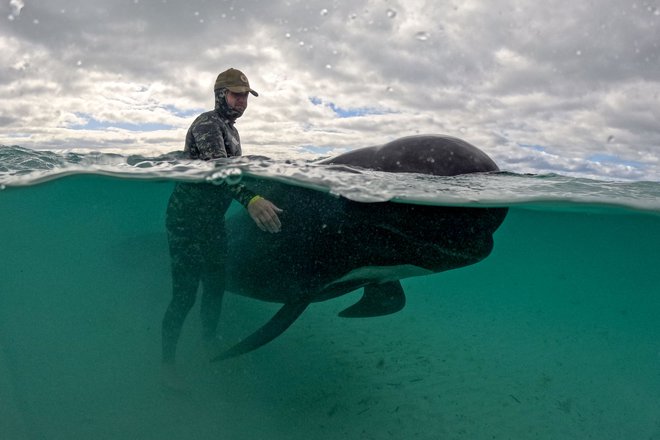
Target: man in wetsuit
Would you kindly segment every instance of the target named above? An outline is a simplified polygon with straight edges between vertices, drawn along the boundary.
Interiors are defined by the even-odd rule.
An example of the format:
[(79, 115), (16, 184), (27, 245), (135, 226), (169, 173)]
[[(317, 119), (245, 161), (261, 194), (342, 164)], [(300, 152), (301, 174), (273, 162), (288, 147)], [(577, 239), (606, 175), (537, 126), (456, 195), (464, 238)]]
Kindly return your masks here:
[[(225, 287), (225, 262), (227, 255), (224, 215), (233, 199), (242, 204), (261, 230), (273, 233), (280, 230), (281, 224), (277, 214), (282, 211), (272, 203), (241, 184), (231, 185), (224, 183), (218, 185), (207, 183), (182, 183), (177, 183), (169, 201), (166, 216), (166, 222), (172, 269), (173, 295), (162, 322), (162, 349), (163, 381), (165, 385), (175, 389), (184, 386), (175, 369), (176, 346), (186, 317), (193, 306), (200, 282), (203, 290), (201, 308), (202, 335), (204, 343), (211, 356), (217, 341), (215, 334), (219, 319)], [(209, 160), (241, 156), (241, 147), (239, 134), (234, 124), (246, 109), (249, 95), (259, 96), (250, 86), (247, 78), (241, 71), (231, 68), (219, 74), (215, 83), (215, 109), (198, 116), (188, 130), (185, 141), (184, 155), (191, 159)]]

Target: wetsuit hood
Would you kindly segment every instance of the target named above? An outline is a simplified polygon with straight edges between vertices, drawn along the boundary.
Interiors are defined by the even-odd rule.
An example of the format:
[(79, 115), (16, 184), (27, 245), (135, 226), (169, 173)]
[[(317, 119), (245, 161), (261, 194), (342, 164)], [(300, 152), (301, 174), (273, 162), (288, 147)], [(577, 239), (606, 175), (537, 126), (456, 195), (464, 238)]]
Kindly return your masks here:
[(215, 109), (218, 114), (232, 123), (234, 123), (236, 119), (242, 116), (243, 112), (234, 109), (229, 106), (226, 99), (226, 89), (222, 88), (215, 91)]

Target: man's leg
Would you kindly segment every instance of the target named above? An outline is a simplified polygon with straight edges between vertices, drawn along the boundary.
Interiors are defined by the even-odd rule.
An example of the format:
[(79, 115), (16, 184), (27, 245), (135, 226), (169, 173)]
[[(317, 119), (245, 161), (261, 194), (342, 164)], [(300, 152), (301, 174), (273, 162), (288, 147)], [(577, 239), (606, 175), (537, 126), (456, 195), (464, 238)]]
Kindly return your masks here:
[(219, 349), (216, 334), (221, 313), (225, 287), (225, 279), (224, 272), (216, 272), (203, 275), (203, 291), (201, 307), (202, 338), (207, 351), (207, 355), (211, 356), (216, 355)]
[(207, 355), (212, 355), (217, 354), (218, 347), (218, 342), (216, 335), (219, 320), (221, 313), (223, 300), (226, 284), (225, 268), (227, 256), (227, 247), (224, 221), (216, 225), (207, 242), (208, 246), (203, 251), (205, 255), (204, 260), (204, 271), (202, 275), (202, 283), (203, 289), (201, 309), (202, 337), (207, 350)]
[[(168, 240), (171, 260), (172, 282), (172, 297), (162, 321), (162, 383), (168, 388), (179, 391), (187, 390), (187, 386), (177, 372), (175, 363), (177, 346), (184, 322), (188, 314), (194, 305), (200, 280), (200, 270), (198, 266), (199, 257), (198, 246), (191, 236), (190, 229), (183, 226), (168, 224)], [(172, 214), (168, 208), (168, 217)]]
[(178, 267), (173, 263), (172, 273), (173, 291), (172, 298), (166, 311), (162, 323), (162, 359), (163, 363), (175, 364), (176, 349), (185, 319), (192, 308), (195, 302), (199, 281), (197, 274), (189, 272), (183, 267)]
[(203, 275), (203, 292), (201, 308), (202, 335), (205, 340), (215, 338), (220, 315), (221, 313), (225, 287), (225, 280), (224, 273), (217, 273)]

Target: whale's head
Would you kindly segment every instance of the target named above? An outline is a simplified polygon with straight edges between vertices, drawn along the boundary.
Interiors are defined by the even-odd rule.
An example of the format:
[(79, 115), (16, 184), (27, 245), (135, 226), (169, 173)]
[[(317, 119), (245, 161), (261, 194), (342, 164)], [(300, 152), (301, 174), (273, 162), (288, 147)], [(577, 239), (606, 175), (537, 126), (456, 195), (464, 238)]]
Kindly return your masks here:
[[(451, 206), (437, 206), (390, 202), (376, 203), (352, 203), (347, 203), (347, 213), (364, 232), (360, 241), (378, 249), (379, 255), (368, 255), (386, 265), (399, 264), (412, 264), (426, 270), (437, 272), (476, 263), (489, 255), (493, 246), (492, 234), (500, 226), (507, 212), (507, 208), (474, 208)], [(421, 135), (401, 138), (380, 146), (364, 148), (348, 152), (322, 162), (327, 164), (355, 166), (390, 173), (416, 173), (434, 176), (453, 176), (465, 174), (495, 172), (499, 169), (493, 160), (478, 148), (460, 139), (439, 135)]]
[(493, 234), (503, 221), (507, 212), (507, 208), (473, 208), (419, 205), (404, 203), (385, 202), (367, 204), (354, 202), (350, 208), (350, 216), (360, 223), (360, 243), (356, 253), (368, 254), (370, 260), (384, 266), (403, 265), (413, 265), (425, 270), (439, 272), (476, 263), (489, 255), (493, 247)]

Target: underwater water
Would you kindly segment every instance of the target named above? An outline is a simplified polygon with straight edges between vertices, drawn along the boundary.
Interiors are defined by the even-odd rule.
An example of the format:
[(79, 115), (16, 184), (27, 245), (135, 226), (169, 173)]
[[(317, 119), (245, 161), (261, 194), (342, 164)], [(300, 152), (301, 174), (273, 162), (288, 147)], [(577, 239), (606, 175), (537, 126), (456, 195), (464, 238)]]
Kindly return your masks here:
[[(557, 176), (527, 176), (503, 173), (445, 178), (346, 171), (294, 161), (280, 162), (248, 158), (216, 165), (187, 163), (173, 157), (145, 158), (115, 155), (38, 153), (12, 147), (0, 149), (0, 436), (4, 439), (310, 439), (660, 439), (660, 182), (613, 183)], [(164, 223), (166, 205), (175, 180), (206, 181), (225, 179), (238, 182), (243, 174), (318, 189), (366, 203), (385, 200), (424, 204), (511, 207), (496, 235), (494, 251), (485, 260), (468, 267), (401, 281), (407, 296), (406, 308), (393, 315), (366, 319), (342, 319), (336, 314), (359, 299), (359, 292), (311, 305), (284, 335), (250, 354), (212, 364), (203, 355), (197, 304), (186, 322), (179, 346), (180, 367), (192, 389), (187, 393), (173, 393), (160, 388), (160, 323), (171, 294), (169, 263)], [(259, 327), (277, 311), (279, 305), (227, 294), (219, 334), (230, 344)]]

